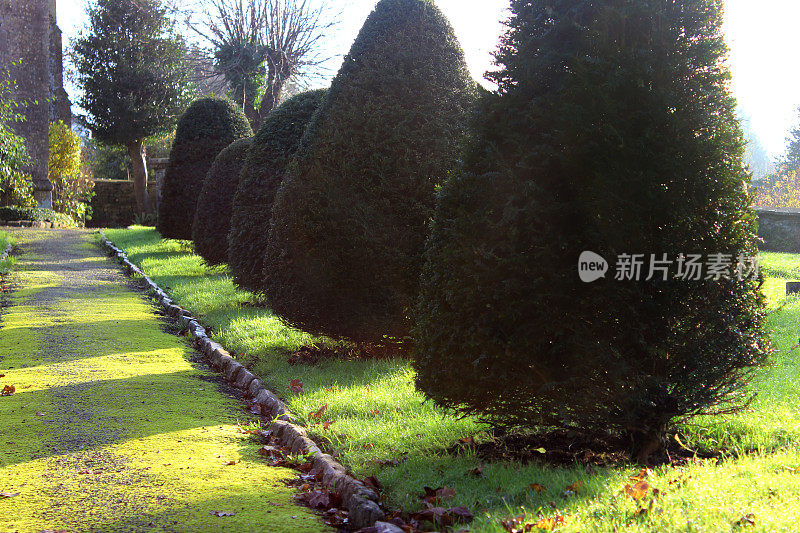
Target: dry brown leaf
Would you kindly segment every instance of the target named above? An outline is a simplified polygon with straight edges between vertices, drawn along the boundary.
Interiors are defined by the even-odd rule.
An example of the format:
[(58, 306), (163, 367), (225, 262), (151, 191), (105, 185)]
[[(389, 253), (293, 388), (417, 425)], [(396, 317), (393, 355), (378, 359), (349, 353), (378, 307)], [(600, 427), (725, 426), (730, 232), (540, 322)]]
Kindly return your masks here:
[(320, 408), (316, 411), (312, 412), (309, 413), (309, 418), (317, 421), (321, 420), (328, 407), (327, 403)]
[(534, 524), (536, 528), (547, 531), (553, 531), (559, 527), (565, 524), (566, 521), (564, 516), (560, 514), (553, 518), (542, 518)]
[(649, 489), (649, 484), (645, 481), (641, 480), (632, 486), (628, 484), (624, 485), (622, 492), (626, 495), (637, 501), (638, 501), (645, 497)]
[(330, 420), (332, 421), (327, 421), (323, 423), (323, 428), (324, 430), (328, 430), (331, 424), (335, 422), (336, 421)]
[(576, 494), (582, 491), (584, 487), (584, 482), (582, 481), (576, 481), (566, 487), (566, 491), (568, 491)]
[(533, 492), (538, 493), (544, 492), (547, 488), (542, 485), (537, 483), (534, 483), (529, 485), (530, 488)]
[(6, 385), (2, 390), (2, 392), (0, 392), (0, 396), (10, 396), (14, 394), (16, 390), (14, 385)]
[(290, 381), (289, 390), (294, 394), (303, 394), (304, 392), (302, 380), (294, 379)]

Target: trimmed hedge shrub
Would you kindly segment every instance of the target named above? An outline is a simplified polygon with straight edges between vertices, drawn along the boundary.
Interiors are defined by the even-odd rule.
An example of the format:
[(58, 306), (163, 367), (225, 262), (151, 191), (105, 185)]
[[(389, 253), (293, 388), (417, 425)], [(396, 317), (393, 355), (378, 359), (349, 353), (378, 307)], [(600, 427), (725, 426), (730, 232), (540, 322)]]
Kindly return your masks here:
[(264, 284), (264, 256), (268, 238), (273, 203), (276, 192), (284, 176), (287, 164), (296, 151), (310, 120), (326, 93), (325, 88), (296, 95), (269, 113), (255, 137), (239, 181), (239, 185), (234, 198), (229, 238), (228, 262), (235, 283), (246, 290), (262, 293)]
[(365, 23), (321, 107), (315, 116), (276, 196), (265, 264), (266, 290), (269, 305), (283, 320), (308, 331), (361, 341), (379, 341), (385, 336), (401, 338), (408, 334), (410, 310), (415, 300), (427, 226), (434, 204), (435, 188), (456, 164), (475, 90), (459, 45), (447, 20), (432, 2), (423, 0), (381, 0)]
[(234, 141), (252, 136), (250, 125), (241, 109), (234, 103), (228, 100), (217, 98), (204, 98), (194, 102), (180, 119), (173, 144), (168, 167), (165, 174), (158, 216), (157, 229), (164, 238), (183, 239), (191, 239), (193, 222), (198, 198), (204, 180), (217, 155)]
[(216, 158), (204, 181), (198, 200), (192, 231), (192, 239), (195, 244), (195, 250), (210, 266), (226, 263), (228, 254), (228, 235), (230, 228), (233, 198), (238, 186), (240, 173), (244, 165), (249, 150), (252, 145), (252, 138), (246, 138), (234, 142), (220, 153)]
[(0, 207), (0, 221), (9, 222), (24, 221), (47, 222), (66, 227), (73, 228), (78, 226), (75, 220), (68, 215), (56, 212), (50, 209), (42, 208), (3, 207)]
[[(726, 412), (747, 402), (746, 386), (753, 369), (763, 364), (770, 350), (763, 330), (764, 304), (757, 277), (748, 276), (697, 280), (680, 279), (678, 254), (730, 254), (727, 263), (756, 254), (755, 217), (749, 205), (742, 135), (735, 113), (735, 100), (728, 94), (719, 3), (702, 0), (667, 2), (593, 2), (512, 0), (512, 20), (499, 55), (498, 93), (487, 97), (465, 158), (465, 169), (447, 180), (441, 191), (428, 244), (415, 329), (417, 387), (439, 404), (507, 426), (562, 428), (626, 437), (640, 461), (662, 448), (673, 421), (702, 413)], [(595, 251), (611, 263), (606, 277), (589, 284), (579, 280), (578, 265), (583, 251)], [(640, 281), (616, 279), (621, 254), (644, 254)], [(649, 281), (650, 254), (673, 261), (666, 276), (657, 270)]]

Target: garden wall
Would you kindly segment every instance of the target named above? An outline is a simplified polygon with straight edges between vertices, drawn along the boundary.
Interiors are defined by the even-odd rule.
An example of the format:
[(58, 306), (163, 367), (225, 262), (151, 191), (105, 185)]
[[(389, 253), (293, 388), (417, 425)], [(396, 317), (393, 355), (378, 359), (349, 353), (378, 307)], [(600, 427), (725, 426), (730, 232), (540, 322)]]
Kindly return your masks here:
[[(123, 180), (95, 180), (95, 195), (91, 200), (92, 212), (92, 219), (86, 222), (88, 227), (127, 227), (134, 222), (136, 207), (133, 185), (133, 181)], [(147, 183), (151, 206), (156, 206), (156, 183), (152, 181)]]
[(769, 209), (760, 208), (756, 209), (758, 217), (759, 227), (758, 235), (764, 241), (759, 248), (765, 251), (800, 253), (800, 209)]

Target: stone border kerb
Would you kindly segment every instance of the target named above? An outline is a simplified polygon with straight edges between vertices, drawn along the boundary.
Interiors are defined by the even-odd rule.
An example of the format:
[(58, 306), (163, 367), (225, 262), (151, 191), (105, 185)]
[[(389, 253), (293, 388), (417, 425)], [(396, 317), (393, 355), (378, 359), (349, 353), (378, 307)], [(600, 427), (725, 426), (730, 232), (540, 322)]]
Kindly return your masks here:
[(288, 406), (264, 386), (259, 378), (243, 367), (218, 343), (210, 339), (201, 323), (186, 310), (174, 303), (166, 292), (155, 283), (100, 231), (101, 241), (113, 257), (125, 267), (129, 275), (137, 275), (143, 279), (149, 291), (168, 316), (173, 318), (197, 340), (199, 351), (217, 372), (223, 374), (226, 380), (249, 395), (253, 403), (260, 405), (262, 417), (272, 421), (269, 429), (278, 440), (295, 454), (313, 454), (311, 473), (318, 476), (327, 490), (341, 495), (344, 507), (348, 510), (349, 525), (357, 529), (370, 527), (387, 517), (379, 504), (380, 498), (378, 494), (362, 482), (347, 474), (346, 469), (329, 455), (322, 452), (316, 444), (309, 438), (305, 429), (299, 425), (297, 418), (290, 412)]

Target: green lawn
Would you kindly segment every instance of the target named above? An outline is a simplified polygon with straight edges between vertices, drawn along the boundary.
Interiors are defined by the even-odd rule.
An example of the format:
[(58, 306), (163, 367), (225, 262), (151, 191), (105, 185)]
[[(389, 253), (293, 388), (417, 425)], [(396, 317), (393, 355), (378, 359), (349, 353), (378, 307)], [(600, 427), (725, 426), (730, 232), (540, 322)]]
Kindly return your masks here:
[[(15, 259), (11, 257), (7, 258), (7, 259), (0, 261), (0, 275), (7, 274), (12, 265), (15, 263)], [(8, 234), (0, 231), (0, 253), (1, 255), (12, 242)]]
[[(453, 486), (457, 494), (446, 506), (466, 505), (477, 515), (471, 531), (504, 531), (499, 519), (526, 511), (530, 521), (562, 513), (567, 519), (558, 531), (730, 531), (742, 517), (753, 513), (753, 524), (742, 522), (752, 531), (797, 531), (800, 518), (796, 503), (800, 497), (800, 396), (794, 391), (800, 374), (800, 350), (790, 351), (800, 337), (800, 299), (783, 297), (785, 280), (800, 279), (800, 255), (763, 254), (763, 266), (769, 277), (765, 289), (770, 301), (769, 324), (777, 351), (774, 365), (759, 374), (753, 386), (760, 394), (750, 410), (733, 416), (697, 419), (681, 429), (680, 438), (687, 446), (726, 450), (727, 460), (696, 460), (681, 468), (660, 467), (647, 481), (662, 492), (649, 512), (638, 513), (639, 504), (620, 492), (630, 476), (640, 471), (636, 466), (588, 469), (582, 465), (566, 468), (503, 462), (485, 464), (479, 477), (470, 472), (479, 466), (479, 459), (469, 455), (452, 456), (445, 451), (460, 438), (485, 435), (486, 428), (473, 419), (458, 419), (428, 403), (412, 387), (413, 372), (407, 361), (325, 361), (316, 365), (290, 366), (287, 353), (309, 343), (334, 344), (284, 326), (269, 311), (250, 306), (252, 295), (235, 289), (225, 268), (207, 269), (183, 242), (161, 240), (153, 229), (138, 227), (107, 231), (107, 236), (119, 246), (177, 301), (212, 327), (214, 337), (267, 381), (269, 387), (287, 400), (293, 411), (301, 417), (325, 405), (329, 406), (322, 421), (307, 422), (311, 432), (329, 440), (342, 462), (360, 476), (376, 475), (386, 488), (387, 504), (409, 510), (418, 509), (423, 487)], [(287, 387), (291, 379), (302, 379), (305, 394), (292, 395)], [(565, 488), (577, 480), (584, 483), (578, 494), (565, 493)], [(534, 482), (546, 487), (541, 493), (530, 489)], [(333, 421), (325, 431), (320, 423), (325, 421)], [(380, 465), (397, 460), (399, 465)]]

